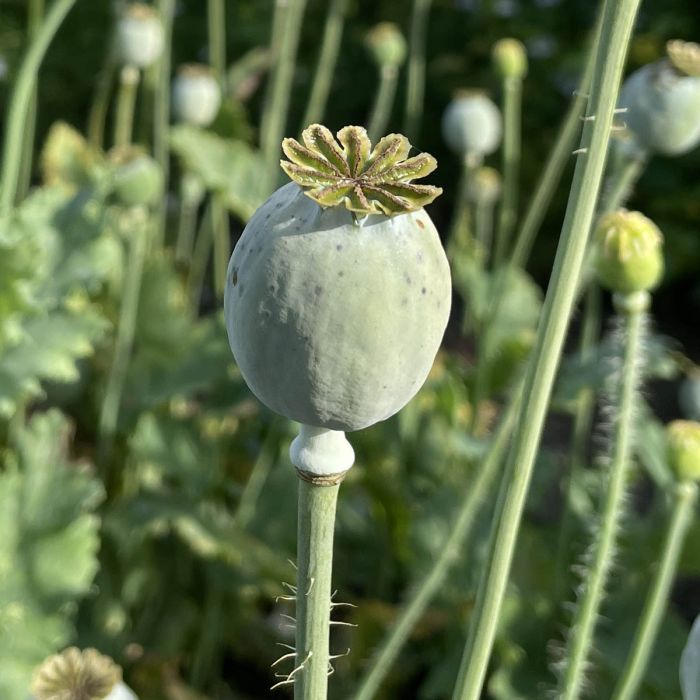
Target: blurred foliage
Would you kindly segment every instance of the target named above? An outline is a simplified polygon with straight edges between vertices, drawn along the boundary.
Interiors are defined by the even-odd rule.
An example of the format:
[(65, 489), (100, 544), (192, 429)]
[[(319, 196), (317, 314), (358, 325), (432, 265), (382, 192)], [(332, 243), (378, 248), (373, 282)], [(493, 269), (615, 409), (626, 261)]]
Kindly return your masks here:
[[(31, 668), (46, 655), (68, 643), (97, 647), (123, 664), (127, 679), (144, 700), (228, 700), (266, 697), (273, 679), (269, 667), (290, 640), (283, 582), (294, 582), (296, 479), (286, 454), (295, 426), (263, 409), (249, 392), (231, 358), (221, 315), (207, 285), (200, 307), (188, 298), (188, 264), (175, 263), (168, 249), (151, 251), (144, 269), (133, 351), (127, 372), (114, 458), (93, 468), (99, 408), (113, 354), (129, 238), (126, 213), (111, 197), (111, 161), (82, 137), (111, 22), (111, 2), (78, 2), (52, 46), (41, 73), (35, 187), (0, 228), (0, 609), (0, 698), (23, 700)], [(446, 343), (423, 390), (398, 416), (352, 437), (358, 461), (340, 491), (334, 578), (339, 600), (354, 603), (340, 617), (358, 627), (336, 627), (331, 641), (334, 652), (351, 651), (336, 660), (331, 697), (349, 697), (367, 660), (410, 589), (429, 571), (486, 451), (496, 422), (531, 347), (568, 187), (562, 185), (537, 244), (530, 271), (515, 270), (503, 281), (462, 249), (453, 258), (456, 310)], [(678, 411), (669, 393), (688, 361), (680, 351), (696, 352), (700, 256), (700, 150), (680, 159), (653, 159), (632, 197), (666, 234), (670, 289), (660, 294), (658, 328), (646, 352), (654, 393), (641, 409), (636, 468), (616, 575), (608, 595), (591, 683), (602, 698), (608, 695), (624, 661), (667, 523), (669, 476), (661, 421)], [(608, 371), (609, 341), (602, 339), (584, 361), (573, 348), (564, 358), (527, 508), (488, 684), (489, 697), (501, 700), (541, 697), (554, 685), (552, 646), (561, 641), (576, 583), (568, 569), (583, 556), (601, 491), (594, 439), (570, 491), (575, 536), (562, 560), (559, 538), (573, 412), (583, 391), (601, 388)], [(441, 142), (437, 124), (454, 88), (497, 88), (490, 67), (490, 47), (501, 36), (516, 35), (528, 45), (531, 69), (525, 85), (523, 201), (531, 191), (581, 68), (586, 30), (592, 24), (593, 4), (582, 0), (435, 0), (428, 35), (426, 111), (419, 145), (441, 161), (434, 182), (446, 189), (430, 213), (443, 230), (451, 215), (460, 165)], [(230, 62), (225, 103), (212, 129), (171, 128), (174, 180), (184, 171), (197, 177), (207, 192), (223, 196), (236, 234), (264, 197), (257, 140), (267, 66), (272, 2), (229, 2), (227, 33)], [(436, 700), (450, 696), (487, 542), (494, 492), (482, 506), (467, 549), (413, 633), (378, 697)], [(362, 43), (366, 30), (382, 19), (407, 27), (407, 10), (402, 3), (352, 1), (326, 123), (332, 128), (365, 121), (373, 98), (375, 73)], [(677, 665), (700, 581), (700, 524), (692, 527), (678, 579), (687, 585), (666, 618), (640, 700), (679, 697)], [(681, 0), (644, 4), (629, 69), (661, 56), (666, 38), (697, 36), (700, 25), (694, 6)], [(309, 2), (287, 133), (298, 131), (316, 60), (325, 3)], [(24, 43), (24, 0), (0, 3), (0, 100), (4, 109)], [(175, 22), (174, 63), (206, 59), (206, 18), (199, 0), (181, 1)], [(479, 359), (487, 383), (483, 402), (474, 406), (475, 338), (485, 323), (493, 323), (489, 352)], [(149, 76), (136, 133), (149, 134)], [(400, 130), (404, 93), (401, 84), (390, 128)], [(489, 319), (496, 290), (503, 291), (497, 318)], [(556, 598), (564, 575), (564, 600)]]

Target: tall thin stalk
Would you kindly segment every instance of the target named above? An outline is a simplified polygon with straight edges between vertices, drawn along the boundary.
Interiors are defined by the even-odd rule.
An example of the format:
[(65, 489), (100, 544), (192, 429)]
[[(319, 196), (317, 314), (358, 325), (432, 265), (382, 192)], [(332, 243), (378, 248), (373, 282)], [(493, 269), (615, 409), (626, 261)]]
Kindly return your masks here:
[(310, 124), (322, 122), (324, 115), (340, 50), (345, 20), (347, 12), (348, 0), (331, 0), (325, 22), (321, 47), (318, 58), (310, 95), (302, 122), (302, 129)]
[(652, 582), (624, 670), (613, 695), (613, 700), (632, 700), (636, 697), (649, 661), (668, 602), (670, 593), (687, 533), (694, 516), (694, 511), (698, 496), (698, 486), (689, 480), (676, 485), (673, 496), (673, 510), (656, 573)]
[(380, 73), (380, 79), (374, 102), (368, 123), (368, 134), (371, 142), (375, 144), (385, 131), (388, 122), (390, 118), (395, 96), (398, 77), (398, 68), (392, 65), (381, 66)]
[(55, 0), (37, 32), (21, 64), (8, 109), (0, 179), (0, 220), (9, 213), (16, 199), (21, 168), (23, 134), (33, 91), (35, 87), (40, 65), (53, 38), (64, 19), (77, 0)]
[(210, 202), (214, 257), (214, 289), (218, 298), (223, 298), (226, 282), (226, 273), (229, 259), (231, 252), (228, 213), (221, 194), (214, 191), (211, 195)]
[[(273, 25), (272, 46), (279, 40), (279, 53), (273, 51), (274, 61), (261, 126), (261, 145), (266, 167), (265, 176), (268, 189), (273, 190), (278, 175), (280, 146), (286, 125), (303, 16), (307, 0), (276, 0), (278, 9)], [(287, 6), (284, 11), (278, 8), (283, 4)]]
[(214, 73), (221, 86), (223, 84), (225, 76), (227, 58), (226, 55), (226, 22), (225, 5), (224, 0), (208, 0), (208, 11), (207, 15), (208, 21), (209, 57), (209, 62)]
[(144, 209), (138, 208), (128, 212), (129, 228), (129, 252), (125, 278), (123, 282), (123, 289), (113, 357), (100, 414), (98, 427), (99, 441), (99, 462), (106, 466), (110, 457), (117, 426), (122, 394), (131, 356), (136, 325), (143, 269), (148, 247), (148, 212)]
[[(17, 202), (21, 201), (26, 195), (31, 181), (36, 125), (37, 93), (37, 86), (35, 83), (32, 92), (24, 136), (23, 153), (20, 180), (17, 195)], [(29, 0), (27, 24), (27, 35), (30, 42), (34, 39), (44, 14), (44, 0)]]
[(120, 81), (116, 109), (114, 139), (114, 146), (123, 147), (131, 144), (133, 131), (135, 108), (140, 78), (140, 71), (136, 66), (125, 65), (120, 72)]
[(520, 163), (521, 155), (521, 115), (522, 81), (521, 77), (508, 76), (503, 79), (503, 104), (504, 126), (503, 149), (503, 189), (495, 241), (496, 245), (493, 260), (495, 267), (503, 262), (510, 244), (511, 235), (516, 222), (517, 212)]
[(188, 261), (192, 255), (194, 243), (198, 209), (204, 196), (204, 188), (198, 177), (192, 173), (186, 171), (181, 175), (180, 190), (180, 214), (178, 218), (178, 228), (175, 251), (175, 259), (179, 262)]
[(421, 125), (423, 109), (425, 86), (427, 31), (429, 14), (432, 0), (414, 0), (411, 21), (409, 40), (409, 52), (404, 127), (404, 132), (410, 142), (415, 142)]
[[(157, 65), (157, 77), (155, 91), (153, 129), (153, 149), (154, 157), (160, 166), (163, 174), (163, 191), (167, 194), (170, 170), (168, 136), (170, 117), (170, 91), (173, 21), (175, 9), (175, 0), (158, 0), (157, 5), (163, 28), (164, 42), (163, 49)], [(154, 238), (154, 246), (158, 247), (163, 245), (165, 238), (166, 210), (164, 196), (156, 212), (156, 228)]]
[(574, 302), (585, 251), (602, 177), (621, 75), (639, 0), (608, 0), (605, 4), (600, 41), (597, 49), (588, 114), (596, 118), (585, 122), (582, 140), (582, 151), (579, 155), (553, 271), (539, 326), (536, 344), (526, 377), (524, 397), (496, 508), (487, 561), (481, 577), (475, 610), (453, 697), (457, 700), (476, 700), (480, 695), (495, 635), (523, 511), (555, 375)]
[(380, 686), (416, 624), (434, 596), (442, 586), (451, 568), (463, 552), (479, 507), (497, 475), (513, 426), (521, 394), (518, 390), (514, 395), (502, 418), (483, 463), (475, 467), (476, 478), (466, 493), (450, 531), (450, 535), (440, 549), (440, 554), (433, 564), (431, 571), (410, 593), (391, 628), (375, 652), (353, 700), (370, 700), (375, 697)]
[(331, 585), (335, 516), (337, 499), (340, 483), (319, 485), (299, 478), (298, 516), (298, 531), (296, 611), (296, 668), (299, 669), (294, 678), (294, 700), (326, 700), (330, 658), (329, 645), (329, 634), (331, 610)]
[(593, 644), (595, 629), (613, 557), (623, 511), (627, 475), (629, 471), (634, 429), (634, 418), (640, 378), (640, 363), (646, 312), (636, 307), (625, 312), (623, 336), (624, 347), (620, 382), (613, 399), (616, 410), (612, 452), (608, 480), (605, 491), (605, 501), (594, 548), (592, 562), (583, 582), (583, 592), (570, 628), (570, 637), (566, 652), (565, 666), (560, 683), (561, 700), (575, 700), (582, 695), (587, 663)]

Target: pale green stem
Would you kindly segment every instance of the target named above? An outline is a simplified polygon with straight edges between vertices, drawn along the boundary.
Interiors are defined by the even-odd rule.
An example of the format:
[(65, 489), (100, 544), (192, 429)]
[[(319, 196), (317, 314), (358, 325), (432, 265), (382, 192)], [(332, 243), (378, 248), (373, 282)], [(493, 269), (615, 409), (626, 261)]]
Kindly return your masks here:
[(40, 65), (51, 42), (62, 22), (77, 0), (55, 0), (40, 27), (21, 63), (7, 113), (5, 137), (0, 178), (0, 220), (8, 215), (15, 201), (20, 175), (22, 156), (23, 135), (33, 92), (36, 83)]
[(130, 211), (130, 218), (134, 220), (129, 227), (129, 252), (125, 278), (123, 282), (121, 305), (113, 356), (100, 415), (98, 428), (99, 442), (99, 461), (103, 466), (109, 462), (117, 426), (121, 399), (132, 351), (136, 325), (143, 269), (149, 242), (148, 213), (144, 210)]
[(94, 96), (89, 112), (87, 128), (87, 137), (91, 146), (99, 149), (103, 148), (104, 142), (106, 121), (109, 108), (110, 96), (117, 66), (116, 54), (113, 35), (110, 39), (110, 45), (104, 56), (103, 64), (97, 77)]
[(348, 0), (331, 0), (325, 22), (322, 43), (317, 62), (311, 91), (302, 123), (302, 129), (311, 124), (322, 122), (324, 115), (340, 50), (344, 26), (347, 10)]
[(425, 86), (427, 31), (429, 14), (432, 0), (414, 0), (409, 37), (409, 51), (404, 129), (404, 133), (411, 142), (415, 144), (421, 124), (423, 109)]
[(621, 377), (613, 398), (616, 411), (611, 459), (605, 491), (605, 500), (592, 555), (592, 562), (582, 582), (583, 591), (570, 628), (570, 637), (567, 645), (566, 664), (560, 683), (561, 700), (575, 700), (582, 695), (589, 656), (593, 646), (595, 630), (603, 597), (613, 558), (623, 512), (626, 483), (631, 461), (634, 430), (634, 420), (640, 379), (641, 351), (643, 339), (645, 312), (636, 310), (625, 314), (621, 319), (624, 323), (624, 344)]
[(114, 139), (114, 146), (123, 147), (130, 145), (132, 141), (133, 128), (136, 100), (140, 78), (139, 68), (127, 65), (120, 70), (120, 81), (116, 109)]
[(483, 266), (487, 267), (489, 263), (493, 234), (493, 202), (477, 201), (475, 205), (474, 220), (475, 218), (475, 241), (481, 252)]
[(198, 231), (193, 252), (192, 261), (187, 280), (187, 295), (194, 313), (198, 311), (208, 263), (213, 243), (213, 235), (208, 232), (213, 225), (211, 200), (207, 206)]
[(335, 515), (339, 484), (327, 485), (317, 485), (299, 478), (297, 565), (298, 569), (296, 599), (296, 666), (298, 670), (294, 676), (294, 700), (326, 700), (329, 666), (329, 636), (331, 609), (331, 585)]
[[(592, 427), (595, 402), (595, 393), (591, 387), (584, 387), (577, 400), (574, 420), (570, 464), (564, 485), (563, 509), (558, 540), (555, 574), (555, 600), (559, 601), (562, 597), (569, 574), (569, 550), (574, 521), (571, 510), (573, 491), (579, 475), (586, 466), (587, 447)], [(578, 356), (581, 361), (587, 360), (595, 347), (601, 332), (601, 317), (602, 295), (600, 287), (596, 284), (590, 284), (587, 290), (584, 302), (583, 318), (579, 346)]]
[(225, 77), (226, 65), (226, 17), (224, 0), (208, 0), (208, 32), (210, 65), (219, 83), (223, 85)]
[[(270, 79), (270, 90), (267, 96), (261, 127), (261, 145), (266, 167), (265, 178), (269, 190), (273, 190), (278, 179), (280, 147), (286, 125), (295, 68), (298, 46), (306, 0), (284, 0), (288, 6), (284, 15), (285, 21), (279, 31), (279, 55), (274, 63)], [(273, 24), (273, 41), (277, 30)], [(281, 0), (277, 0), (278, 7)]]
[(258, 500), (271, 469), (274, 465), (279, 436), (276, 430), (271, 426), (261, 446), (258, 456), (244, 488), (234, 518), (237, 527), (244, 529), (253, 518)]
[(570, 162), (577, 138), (581, 131), (581, 120), (588, 101), (588, 95), (591, 85), (595, 60), (595, 50), (601, 31), (602, 12), (599, 16), (593, 36), (593, 47), (589, 52), (584, 71), (578, 88), (574, 95), (564, 120), (555, 139), (555, 144), (549, 156), (530, 200), (517, 235), (510, 262), (514, 267), (524, 267), (528, 260), (534, 241), (551, 203), (554, 194), (560, 183), (566, 165)]
[[(163, 51), (157, 65), (153, 121), (153, 149), (154, 157), (160, 166), (163, 174), (164, 192), (168, 191), (170, 169), (168, 137), (170, 120), (170, 92), (173, 20), (175, 9), (175, 0), (158, 0), (157, 6), (163, 27), (164, 39)], [(154, 247), (158, 248), (163, 246), (165, 238), (166, 212), (165, 195), (156, 211), (156, 227), (154, 239)]]
[(455, 700), (477, 700), (480, 695), (493, 645), (522, 515), (554, 380), (572, 310), (603, 172), (619, 84), (639, 0), (606, 1), (600, 42), (597, 50), (589, 112), (597, 118), (585, 122), (582, 140), (584, 151), (579, 155), (551, 280), (545, 300), (532, 359), (529, 364), (523, 402), (496, 509), (486, 564), (482, 573), (475, 609), (454, 695)]
[(390, 118), (396, 91), (398, 75), (398, 69), (394, 66), (382, 66), (380, 70), (380, 79), (373, 106), (368, 124), (368, 132), (369, 138), (372, 143), (376, 143), (383, 134)]
[(520, 398), (520, 390), (513, 397), (503, 416), (482, 464), (475, 466), (475, 479), (466, 492), (447, 539), (441, 547), (439, 556), (433, 564), (431, 571), (411, 592), (388, 633), (376, 651), (354, 697), (354, 700), (371, 700), (376, 697), (380, 686), (416, 624), (435, 595), (441, 588), (451, 568), (458, 559), (470, 534), (479, 507), (489, 490), (497, 473), (512, 430)]
[(448, 253), (451, 257), (460, 252), (464, 252), (472, 245), (472, 240), (468, 193), (469, 185), (475, 170), (481, 163), (481, 158), (473, 154), (467, 154), (462, 161), (462, 170), (457, 195), (457, 199), (454, 206), (448, 239)]
[(231, 252), (228, 213), (221, 194), (214, 191), (211, 196), (211, 215), (214, 258), (213, 262), (214, 268), (214, 284), (215, 292), (218, 298), (223, 298), (226, 282), (226, 273)]
[(687, 480), (675, 487), (673, 511), (657, 570), (651, 585), (632, 645), (631, 651), (613, 696), (613, 700), (634, 700), (641, 684), (667, 607), (672, 586), (687, 533), (694, 517), (694, 511), (698, 495), (698, 485)]
[(503, 80), (503, 106), (504, 124), (503, 157), (502, 167), (503, 173), (503, 190), (496, 235), (496, 243), (493, 264), (498, 267), (505, 259), (511, 242), (512, 232), (516, 222), (517, 216), (518, 195), (521, 151), (521, 110), (522, 82), (520, 78), (508, 77)]
[(198, 209), (202, 201), (204, 191), (196, 175), (185, 171), (181, 177), (180, 190), (180, 212), (175, 251), (175, 259), (179, 262), (189, 261), (193, 251)]
[[(22, 163), (16, 202), (22, 201), (28, 191), (31, 182), (36, 125), (37, 93), (37, 84), (33, 88), (28, 109), (27, 121), (24, 135), (23, 154)], [(34, 39), (44, 14), (44, 0), (29, 0), (27, 34), (30, 42)]]

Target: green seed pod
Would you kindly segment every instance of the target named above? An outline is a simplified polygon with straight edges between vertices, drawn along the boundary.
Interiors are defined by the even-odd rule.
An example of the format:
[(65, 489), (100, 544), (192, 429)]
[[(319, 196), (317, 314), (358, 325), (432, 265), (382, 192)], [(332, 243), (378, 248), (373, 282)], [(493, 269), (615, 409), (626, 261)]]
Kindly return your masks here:
[(163, 188), (163, 175), (160, 167), (155, 160), (138, 149), (128, 147), (124, 149), (114, 149), (110, 154), (110, 160), (116, 165), (113, 175), (113, 192), (120, 204), (127, 207), (152, 205), (162, 196)]
[(700, 423), (693, 421), (677, 420), (670, 423), (667, 427), (668, 452), (670, 464), (680, 480), (700, 481)]
[(327, 128), (314, 124), (302, 133), (303, 144), (287, 138), (282, 147), (289, 160), (281, 164), (293, 181), (274, 192), (250, 220), (234, 250), (228, 269), (224, 306), (229, 341), (240, 370), (253, 393), (272, 410), (309, 426), (344, 431), (358, 430), (394, 415), (414, 396), (427, 377), (447, 323), (451, 300), (450, 270), (437, 231), (423, 208), (442, 192), (438, 188), (410, 183), (410, 179), (427, 175), (435, 168), (435, 159), (423, 153), (406, 160), (411, 147), (406, 138), (392, 133), (372, 148), (364, 128), (347, 126), (338, 133), (339, 146)]
[(469, 180), (467, 186), (467, 196), (472, 203), (478, 203), (488, 205), (492, 205), (497, 202), (501, 194), (501, 177), (497, 170), (487, 166), (483, 166), (476, 169), (472, 176)]
[(502, 133), (502, 121), (500, 112), (497, 107), (484, 93), (476, 91), (462, 91), (452, 100), (445, 110), (442, 121), (443, 138), (449, 147), (464, 158), (470, 157), (479, 159), (495, 151), (500, 144)]
[(221, 92), (217, 81), (209, 66), (195, 64), (187, 64), (180, 67), (174, 80), (172, 90), (173, 111), (178, 120), (195, 126), (206, 127), (213, 121), (219, 110), (221, 102)]
[(632, 74), (623, 85), (619, 101), (620, 106), (626, 108), (625, 121), (634, 134), (639, 145), (649, 151), (667, 155), (680, 155), (692, 150), (700, 143), (700, 46), (687, 42), (673, 41), (667, 45), (668, 59), (661, 60), (643, 67)]
[(498, 75), (502, 78), (509, 78), (522, 79), (526, 76), (528, 68), (527, 54), (525, 46), (519, 40), (512, 38), (504, 38), (495, 43), (492, 50), (492, 58), (494, 67)]
[(663, 272), (662, 235), (657, 226), (640, 212), (621, 210), (602, 216), (595, 232), (596, 258), (596, 268), (600, 284), (612, 292), (627, 296), (635, 292), (652, 290), (659, 282)]
[(684, 414), (688, 419), (700, 421), (700, 373), (694, 373), (686, 377), (682, 383), (679, 392), (679, 403)]
[(117, 22), (116, 33), (116, 42), (120, 59), (124, 65), (130, 65), (139, 68), (147, 68), (157, 61), (162, 53), (164, 45), (164, 34), (161, 19), (157, 12), (152, 6), (141, 3), (132, 3), (126, 7), (122, 15)]
[(389, 22), (383, 22), (378, 24), (369, 31), (366, 37), (366, 45), (373, 59), (379, 68), (398, 68), (404, 63), (407, 52), (406, 40), (396, 24)]

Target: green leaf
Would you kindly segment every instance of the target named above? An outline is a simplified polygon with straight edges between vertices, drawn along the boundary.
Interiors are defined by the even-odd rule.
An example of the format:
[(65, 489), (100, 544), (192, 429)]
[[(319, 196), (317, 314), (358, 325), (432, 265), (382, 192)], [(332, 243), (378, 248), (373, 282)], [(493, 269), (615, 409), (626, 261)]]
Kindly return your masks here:
[(6, 460), (6, 468), (0, 475), (0, 527), (4, 536), (0, 539), (0, 670), (0, 696), (5, 700), (25, 700), (32, 671), (44, 658), (69, 642), (73, 633), (71, 617), (75, 602), (88, 593), (98, 567), (99, 521), (93, 512), (104, 496), (101, 484), (91, 476), (87, 465), (70, 462), (65, 454), (71, 429), (65, 417), (57, 411), (36, 415), (19, 435), (17, 460)]
[(190, 126), (176, 126), (171, 129), (170, 140), (172, 151), (182, 160), (185, 167), (200, 177), (207, 189), (221, 193), (228, 208), (245, 223), (265, 199), (267, 195), (264, 179), (259, 177), (259, 173), (265, 168), (259, 152), (242, 142), (224, 139), (210, 132)]

